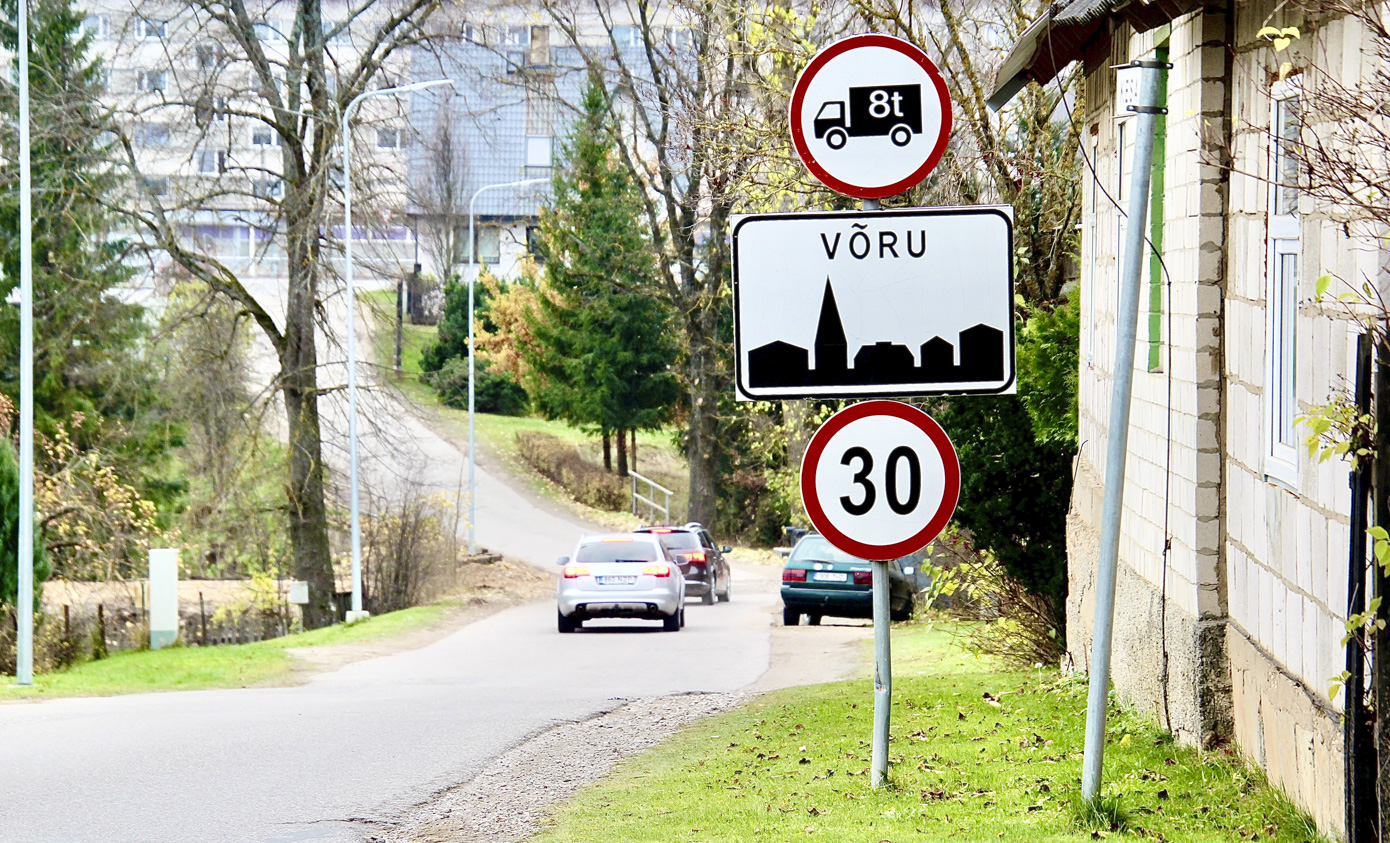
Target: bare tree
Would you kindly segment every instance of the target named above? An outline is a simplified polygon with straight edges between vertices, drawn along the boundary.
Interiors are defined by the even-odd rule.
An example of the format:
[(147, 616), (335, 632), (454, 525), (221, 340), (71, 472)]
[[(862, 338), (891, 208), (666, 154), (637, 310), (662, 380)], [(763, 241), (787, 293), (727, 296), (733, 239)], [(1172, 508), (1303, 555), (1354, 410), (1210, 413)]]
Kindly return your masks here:
[(554, 26), (578, 49), (588, 69), (612, 80), (607, 101), (615, 123), (626, 128), (618, 134), (620, 156), (643, 190), (646, 220), (658, 255), (659, 291), (678, 312), (684, 347), (681, 373), (688, 401), (684, 442), (689, 464), (689, 518), (708, 523), (715, 519), (721, 471), (720, 403), (731, 381), (731, 356), (722, 338), (728, 296), (729, 254), (724, 235), (737, 197), (736, 187), (755, 161), (742, 148), (747, 138), (737, 131), (749, 106), (747, 24), (756, 11), (726, 0), (640, 0), (621, 6), (597, 0), (543, 0)]
[(421, 221), (420, 237), (430, 262), (443, 275), (461, 259), (468, 201), (467, 190), (468, 164), (465, 143), (457, 127), (459, 116), (451, 109), (441, 107), (435, 113), (434, 124), (422, 138), (424, 171), (418, 179), (413, 180), (411, 200)]
[[(293, 573), (310, 583), (311, 603), (305, 607), (306, 626), (320, 626), (333, 620), (329, 602), (335, 589), (330, 553), (319, 398), (326, 390), (319, 382), (316, 324), (330, 271), (326, 258), (336, 248), (329, 225), (340, 183), (338, 122), (350, 100), (374, 85), (392, 84), (407, 49), (430, 36), (424, 26), (439, 0), (273, 0), (262, 5), (241, 0), (196, 0), (185, 6), (151, 1), (128, 9), (121, 30), (129, 34), (130, 58), (120, 72), (135, 75), (122, 138), (127, 163), (139, 178), (140, 194), (122, 208), (149, 244), (249, 316), (272, 346), (278, 365), (276, 380), (287, 418), (289, 451), (286, 490)], [(283, 249), (283, 316), (279, 321), (266, 299), (246, 284), (226, 257), (210, 254), (192, 237), (201, 210), (228, 207), (224, 214), (246, 221), (271, 250)], [(186, 165), (169, 173), (167, 155), (150, 155), (148, 128), (159, 122), (191, 151)]]

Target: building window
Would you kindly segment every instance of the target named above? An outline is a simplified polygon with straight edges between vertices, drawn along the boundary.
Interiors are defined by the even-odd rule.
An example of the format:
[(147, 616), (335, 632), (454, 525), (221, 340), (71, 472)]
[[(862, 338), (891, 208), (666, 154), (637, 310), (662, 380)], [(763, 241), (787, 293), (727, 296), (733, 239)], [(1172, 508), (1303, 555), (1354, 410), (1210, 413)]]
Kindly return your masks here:
[(167, 21), (142, 18), (137, 23), (137, 33), (140, 37), (148, 39), (161, 39), (165, 37), (167, 33)]
[(541, 228), (535, 225), (531, 225), (526, 227), (526, 238), (527, 252), (536, 263), (544, 265), (545, 260), (544, 249)]
[(149, 92), (162, 92), (166, 90), (167, 84), (167, 71), (142, 70), (137, 73), (137, 87), (140, 91)]
[(164, 196), (168, 194), (168, 180), (164, 178), (145, 178), (144, 183), (148, 191), (155, 196)]
[(324, 20), (322, 23), (325, 42), (331, 44), (347, 44), (351, 43), (351, 37), (349, 28), (345, 21), (337, 20)]
[(1270, 179), (1272, 183), (1272, 216), (1279, 218), (1291, 218), (1296, 215), (1300, 190), (1300, 170), (1297, 149), (1300, 138), (1300, 130), (1298, 101), (1297, 96), (1290, 95), (1274, 100), (1272, 110), (1272, 154)]
[(1099, 143), (1093, 136), (1089, 149), (1090, 164), (1088, 168), (1088, 207), (1085, 249), (1087, 258), (1087, 275), (1085, 293), (1087, 314), (1086, 347), (1086, 361), (1091, 362), (1095, 358), (1097, 330), (1095, 300), (1101, 284), (1097, 274), (1097, 260), (1100, 208)]
[(531, 136), (526, 138), (526, 160), (525, 164), (527, 168), (538, 168), (549, 169), (552, 164), (552, 137)]
[(253, 147), (277, 147), (281, 145), (280, 139), (278, 133), (272, 128), (268, 126), (252, 126), (251, 137), (251, 143)]
[(259, 41), (266, 42), (281, 39), (281, 28), (279, 22), (273, 21), (253, 23), (253, 29), (256, 36)]
[(170, 142), (170, 127), (167, 123), (152, 122), (139, 125), (137, 132), (137, 145), (144, 147), (167, 147)]
[(494, 226), (486, 226), (476, 229), (476, 238), (477, 260), (483, 264), (494, 265), (500, 261), (500, 254), (501, 228)]
[(254, 180), (252, 184), (252, 192), (256, 197), (264, 199), (279, 198), (283, 193), (283, 184), (280, 179), (270, 178)]
[(1128, 208), (1129, 190), (1132, 174), (1132, 151), (1129, 146), (1132, 139), (1131, 118), (1121, 118), (1117, 124), (1116, 179), (1114, 194), (1116, 202), (1117, 223), (1116, 228), (1117, 233), (1115, 253), (1116, 259), (1116, 279), (1118, 280), (1124, 255), (1124, 247)]
[(218, 68), (225, 60), (226, 54), (221, 44), (209, 41), (198, 44), (195, 48), (195, 56), (197, 67), (202, 70), (212, 70)]
[(400, 149), (403, 145), (402, 133), (400, 129), (393, 127), (379, 127), (377, 130), (377, 147), (383, 149)]
[(1270, 113), (1271, 139), (1268, 158), (1269, 208), (1266, 311), (1266, 371), (1264, 410), (1267, 445), (1265, 474), (1292, 486), (1297, 483), (1298, 445), (1295, 422), (1298, 413), (1297, 394), (1298, 283), (1300, 274), (1301, 234), (1298, 207), (1300, 171), (1296, 152), (1300, 137), (1297, 88), (1286, 84), (1274, 89)]
[[(1163, 367), (1162, 351), (1164, 292), (1163, 241), (1164, 237), (1166, 142), (1166, 113), (1160, 112), (1155, 118), (1153, 155), (1150, 170), (1149, 225), (1149, 248), (1145, 250), (1149, 258), (1149, 288), (1147, 320), (1147, 369), (1151, 372), (1161, 372)], [(1160, 82), (1158, 90), (1158, 108), (1167, 109), (1168, 70), (1160, 70)], [(1155, 55), (1157, 61), (1167, 63), (1169, 48), (1165, 45), (1156, 48)]]
[(82, 26), (82, 33), (94, 40), (105, 39), (110, 36), (110, 16), (105, 14), (96, 14), (85, 17)]
[(198, 173), (208, 175), (220, 174), (226, 170), (226, 152), (222, 150), (199, 150), (196, 156)]

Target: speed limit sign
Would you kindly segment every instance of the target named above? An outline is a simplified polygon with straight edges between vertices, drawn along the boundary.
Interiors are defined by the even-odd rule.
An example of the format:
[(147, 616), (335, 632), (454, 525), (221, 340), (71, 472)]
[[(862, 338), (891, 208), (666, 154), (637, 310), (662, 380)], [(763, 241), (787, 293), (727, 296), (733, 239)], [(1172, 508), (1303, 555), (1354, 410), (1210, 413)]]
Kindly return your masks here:
[(803, 458), (800, 477), (802, 501), (814, 527), (838, 549), (864, 559), (885, 560), (913, 554), (938, 536), (954, 512), (960, 489), (960, 469), (955, 450), (946, 433), (928, 414), (903, 402), (875, 400), (855, 404), (831, 416), (814, 435)]

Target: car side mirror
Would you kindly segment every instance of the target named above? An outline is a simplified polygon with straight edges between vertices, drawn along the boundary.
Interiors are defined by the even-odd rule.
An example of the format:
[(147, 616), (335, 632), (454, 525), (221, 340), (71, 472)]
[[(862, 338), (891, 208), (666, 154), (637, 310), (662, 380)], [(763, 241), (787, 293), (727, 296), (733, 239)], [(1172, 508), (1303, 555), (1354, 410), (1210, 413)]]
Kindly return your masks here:
[(564, 566), (570, 563), (570, 556), (562, 556), (557, 559), (556, 565), (560, 566)]
[(727, 554), (732, 552), (732, 548), (729, 546), (723, 546), (721, 550), (722, 553)]

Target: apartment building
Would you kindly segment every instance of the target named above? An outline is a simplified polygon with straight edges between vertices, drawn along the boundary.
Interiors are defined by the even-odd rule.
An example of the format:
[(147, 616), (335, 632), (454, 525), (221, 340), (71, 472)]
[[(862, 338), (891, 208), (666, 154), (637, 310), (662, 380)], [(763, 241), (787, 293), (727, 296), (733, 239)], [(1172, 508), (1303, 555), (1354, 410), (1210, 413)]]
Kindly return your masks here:
[[(143, 186), (130, 200), (143, 208), (158, 206), (190, 246), (215, 259), (238, 276), (274, 278), (286, 274), (281, 221), (285, 159), (280, 135), (267, 119), (276, 114), (274, 103), (296, 112), (293, 119), (311, 142), (317, 124), (340, 116), (314, 112), (304, 91), (289, 91), (285, 79), (292, 72), (290, 39), (295, 38), (292, 4), (270, 2), (255, 9), (255, 45), (244, 50), (221, 23), (184, 4), (135, 0), (93, 0), (84, 23), (94, 54), (102, 59), (107, 77), (107, 102), (130, 145)], [(409, 142), (408, 101), (397, 96), (366, 99), (353, 121), (354, 246), (362, 273), (388, 276), (408, 271), (413, 258), (413, 236), (405, 216), (404, 170)], [(322, 22), (331, 95), (339, 75), (355, 68), (385, 7), (351, 16), (344, 0), (324, 0)], [(331, 189), (331, 206), (323, 209), (326, 252), (341, 270), (337, 244), (343, 237), (340, 189)], [(409, 80), (409, 55), (392, 56), (376, 74), (369, 88), (387, 87)], [(341, 186), (340, 166), (328, 176)]]

